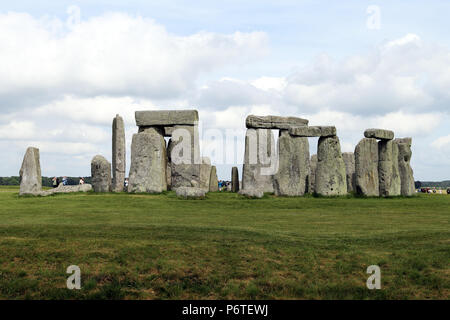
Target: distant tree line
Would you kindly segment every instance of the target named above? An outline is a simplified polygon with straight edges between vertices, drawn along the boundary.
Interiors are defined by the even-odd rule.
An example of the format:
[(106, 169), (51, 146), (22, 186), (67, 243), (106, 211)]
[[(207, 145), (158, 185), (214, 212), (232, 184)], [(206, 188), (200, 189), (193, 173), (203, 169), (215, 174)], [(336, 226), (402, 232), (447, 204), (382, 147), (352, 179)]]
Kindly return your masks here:
[[(20, 185), (20, 177), (18, 176), (14, 176), (10, 177), (0, 177), (0, 185)], [(42, 186), (51, 187), (52, 187), (52, 181), (53, 177), (42, 177)], [(80, 177), (67, 177), (68, 183), (70, 185), (78, 185), (79, 183)], [(90, 184), (91, 182), (91, 177), (83, 177), (85, 182), (86, 183)], [(62, 177), (59, 177), (59, 181), (61, 184), (62, 180)]]
[(446, 181), (439, 182), (421, 181), (416, 181), (415, 184), (416, 189), (423, 188), (432, 188), (434, 187), (442, 189), (450, 188), (450, 180), (446, 180)]

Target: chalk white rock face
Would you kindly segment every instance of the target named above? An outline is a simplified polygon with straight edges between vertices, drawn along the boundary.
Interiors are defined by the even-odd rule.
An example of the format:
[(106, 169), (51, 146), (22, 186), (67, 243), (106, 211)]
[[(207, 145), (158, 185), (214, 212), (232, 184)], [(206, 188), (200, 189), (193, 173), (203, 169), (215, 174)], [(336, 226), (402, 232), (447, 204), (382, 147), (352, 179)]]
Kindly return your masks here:
[(277, 173), (274, 176), (274, 194), (281, 196), (302, 196), (305, 194), (307, 187), (307, 180), (309, 173), (309, 163), (310, 159), (308, 139), (303, 137), (295, 137), (290, 135), (287, 130), (281, 130), (278, 142), (278, 148), (279, 164)]
[(414, 175), (413, 170), (410, 164), (412, 153), (411, 147), (412, 145), (412, 138), (404, 138), (400, 139), (393, 140), (398, 145), (399, 153), (398, 157), (400, 178), (401, 178), (401, 196), (411, 196), (415, 194), (415, 190)]
[(19, 195), (35, 195), (39, 193), (42, 189), (42, 181), (40, 163), (40, 157), (39, 148), (29, 147), (26, 151), (19, 174), (20, 176), (20, 186)]
[(333, 137), (320, 137), (318, 145), (318, 161), (316, 175), (315, 192), (320, 195), (327, 196), (338, 196), (347, 194), (346, 170), (344, 161), (342, 156), (339, 138), (335, 136)]
[(122, 192), (124, 189), (124, 185), (126, 166), (126, 149), (125, 134), (124, 123), (123, 118), (117, 115), (113, 120), (112, 129), (112, 171), (113, 175), (112, 184), (112, 191), (117, 192)]
[(95, 192), (111, 192), (111, 164), (104, 157), (100, 155), (96, 155), (91, 162), (91, 168), (92, 186)]
[(356, 174), (355, 157), (354, 153), (351, 152), (347, 152), (342, 154), (346, 168), (347, 186), (347, 190), (349, 193), (357, 191), (356, 190), (356, 186), (355, 188), (356, 182)]
[(378, 150), (378, 144), (376, 138), (363, 138), (358, 144), (355, 149), (355, 160), (356, 182), (356, 192), (361, 195), (368, 196), (379, 196), (379, 178), (378, 165), (379, 161)]
[(164, 138), (160, 130), (155, 127), (144, 132), (138, 133), (133, 135), (131, 149), (131, 164), (129, 178), (128, 192), (135, 193), (139, 192), (146, 193), (160, 193), (167, 190), (167, 181), (166, 174), (167, 158)]
[(277, 170), (277, 161), (278, 161), (275, 148), (275, 143), (272, 131), (267, 129), (247, 129), (245, 141), (245, 151), (243, 168), (242, 189), (254, 190), (258, 189), (264, 192), (273, 193), (273, 176)]
[(398, 145), (391, 140), (382, 140), (378, 142), (379, 150), (379, 165), (378, 169), (379, 173), (379, 180), (380, 196), (388, 197), (391, 196), (397, 196), (401, 194), (401, 182), (398, 163), (398, 153), (399, 155)]
[(201, 199), (205, 198), (206, 192), (205, 190), (201, 188), (191, 187), (180, 187), (176, 189), (175, 188), (176, 194), (177, 196), (181, 198), (188, 199)]

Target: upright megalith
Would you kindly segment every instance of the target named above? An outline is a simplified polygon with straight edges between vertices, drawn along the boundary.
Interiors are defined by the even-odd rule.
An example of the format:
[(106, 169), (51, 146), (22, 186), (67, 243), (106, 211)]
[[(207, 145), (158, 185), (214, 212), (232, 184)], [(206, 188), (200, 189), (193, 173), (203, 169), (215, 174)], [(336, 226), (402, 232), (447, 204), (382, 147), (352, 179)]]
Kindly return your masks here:
[(112, 191), (116, 192), (120, 192), (124, 190), (124, 185), (126, 166), (126, 152), (125, 131), (123, 118), (118, 115), (113, 119), (112, 130), (112, 172), (113, 176), (112, 183)]
[(379, 160), (378, 153), (378, 144), (376, 138), (363, 138), (358, 144), (355, 149), (355, 160), (356, 182), (356, 192), (361, 195), (368, 196), (379, 196), (379, 179), (378, 164)]
[(167, 164), (167, 159), (165, 141), (161, 130), (157, 128), (149, 128), (144, 132), (138, 133), (133, 135), (131, 149), (131, 164), (130, 168), (128, 192), (135, 192), (158, 193), (167, 190), (166, 168)]
[(273, 193), (273, 176), (277, 170), (277, 161), (275, 149), (275, 144), (273, 134), (270, 129), (247, 129), (245, 141), (245, 151), (243, 168), (242, 189), (257, 190)]
[(310, 194), (314, 194), (315, 192), (315, 180), (317, 168), (318, 159), (317, 154), (315, 154), (311, 156), (310, 163), (310, 167), (308, 181), (308, 191)]
[(231, 178), (232, 188), (232, 192), (239, 192), (240, 186), (239, 181), (239, 177), (238, 168), (236, 167), (232, 167)]
[(39, 148), (29, 147), (26, 151), (19, 174), (20, 176), (20, 184), (19, 195), (37, 195), (42, 189), (42, 181), (40, 163), (40, 157)]
[(96, 155), (91, 162), (91, 168), (92, 186), (95, 192), (111, 192), (111, 166), (110, 162), (100, 155)]
[(210, 159), (207, 157), (202, 157), (202, 163), (200, 166), (200, 172), (199, 187), (207, 191), (208, 193), (210, 186), (211, 168), (212, 168)]
[(342, 156), (339, 138), (336, 136), (331, 136), (329, 137), (320, 137), (318, 144), (318, 161), (315, 180), (315, 193), (321, 195), (326, 196), (345, 195), (347, 192), (346, 171), (344, 161)]
[(274, 177), (274, 194), (282, 196), (300, 196), (304, 195), (307, 189), (307, 178), (309, 174), (309, 143), (307, 138), (291, 136), (287, 130), (281, 130), (278, 142), (278, 170)]
[(398, 145), (391, 140), (382, 140), (378, 142), (378, 147), (379, 163), (378, 167), (379, 175), (379, 182), (380, 196), (388, 197), (389, 196), (397, 196), (401, 194), (401, 182), (399, 170), (398, 160), (398, 156), (399, 152)]
[(398, 145), (398, 149), (399, 153), (398, 156), (399, 170), (401, 182), (401, 196), (411, 196), (415, 193), (415, 188), (413, 170), (411, 167), (410, 163), (412, 155), (411, 147), (412, 145), (412, 138), (404, 138), (400, 139), (393, 140)]
[(216, 166), (212, 166), (211, 168), (210, 175), (209, 190), (210, 192), (214, 192), (218, 191), (218, 182), (217, 171)]
[(356, 190), (356, 172), (355, 161), (355, 157), (354, 153), (350, 152), (347, 152), (342, 154), (346, 169), (347, 189), (348, 193), (355, 192)]

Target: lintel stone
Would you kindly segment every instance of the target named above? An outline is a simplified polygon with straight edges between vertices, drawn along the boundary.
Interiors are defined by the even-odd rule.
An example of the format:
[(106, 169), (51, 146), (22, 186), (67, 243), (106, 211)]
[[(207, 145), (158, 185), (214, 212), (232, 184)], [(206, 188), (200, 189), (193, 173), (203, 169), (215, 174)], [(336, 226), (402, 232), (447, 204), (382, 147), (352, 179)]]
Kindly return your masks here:
[(246, 128), (267, 129), (279, 129), (284, 130), (288, 129), (293, 126), (307, 126), (309, 122), (308, 120), (296, 117), (267, 116), (263, 116), (249, 115), (246, 119)]
[(289, 134), (293, 136), (304, 137), (327, 137), (336, 136), (336, 127), (334, 126), (302, 126), (298, 127), (291, 127), (289, 130)]
[(194, 125), (198, 123), (199, 118), (197, 110), (151, 110), (149, 111), (136, 111), (135, 114), (136, 121), (136, 125), (140, 127), (153, 126), (163, 126), (186, 125)]
[(380, 140), (393, 140), (394, 138), (394, 132), (389, 130), (379, 129), (368, 129), (364, 132), (364, 136), (367, 138), (374, 138)]

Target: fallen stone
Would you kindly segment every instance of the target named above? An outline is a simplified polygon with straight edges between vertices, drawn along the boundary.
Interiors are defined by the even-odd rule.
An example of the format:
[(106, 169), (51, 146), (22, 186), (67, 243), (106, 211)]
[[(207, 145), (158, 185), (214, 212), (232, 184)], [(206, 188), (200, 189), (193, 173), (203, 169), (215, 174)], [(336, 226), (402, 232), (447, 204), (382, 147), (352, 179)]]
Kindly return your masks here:
[(336, 136), (331, 137), (320, 137), (318, 144), (318, 161), (315, 180), (315, 193), (324, 196), (335, 196), (347, 194), (347, 186), (345, 165), (342, 156), (339, 138)]
[(40, 157), (39, 148), (29, 147), (26, 151), (19, 174), (20, 176), (20, 184), (19, 195), (35, 195), (39, 193), (42, 189), (42, 181), (40, 163)]
[(136, 124), (138, 127), (147, 126), (162, 126), (185, 125), (193, 125), (197, 124), (199, 119), (197, 110), (153, 110), (149, 111), (136, 111), (135, 114)]
[(212, 166), (211, 168), (210, 179), (209, 190), (210, 192), (214, 192), (218, 191), (218, 180), (216, 166)]
[(287, 130), (281, 130), (278, 142), (278, 154), (279, 158), (278, 163), (278, 170), (274, 177), (274, 194), (280, 196), (303, 196), (307, 189), (307, 178), (309, 174), (309, 161), (310, 157), (309, 150), (309, 143), (307, 138), (301, 137), (295, 137), (290, 135)]
[(189, 187), (180, 187), (175, 189), (176, 193), (177, 196), (186, 199), (204, 199), (205, 197), (206, 192), (205, 190), (201, 188)]
[(356, 182), (356, 192), (361, 195), (368, 196), (379, 196), (379, 179), (378, 164), (379, 160), (378, 153), (378, 144), (376, 139), (372, 138), (363, 138), (358, 144), (355, 149), (355, 160)]
[(292, 127), (289, 129), (289, 133), (293, 136), (302, 137), (323, 137), (336, 136), (336, 127), (332, 126), (311, 126), (309, 127), (305, 126), (301, 126), (299, 127)]
[(93, 190), (93, 188), (91, 184), (76, 185), (68, 185), (64, 186), (62, 183), (56, 188), (51, 189), (43, 191), (42, 191), (38, 194), (41, 196), (47, 196), (58, 193), (70, 193), (83, 192), (87, 192)]
[(269, 116), (261, 116), (249, 115), (246, 119), (246, 128), (265, 129), (288, 129), (292, 126), (304, 126), (308, 125), (309, 121), (308, 120), (296, 117), (291, 117)]
[(394, 139), (394, 132), (389, 130), (379, 129), (368, 129), (364, 132), (364, 136), (367, 138), (374, 138), (380, 140), (390, 140)]
[(410, 163), (412, 155), (411, 147), (412, 145), (412, 138), (404, 138), (400, 139), (393, 140), (398, 145), (399, 153), (398, 157), (400, 178), (401, 178), (401, 196), (410, 196), (414, 195), (415, 191), (415, 187), (413, 170), (411, 167)]
[(96, 155), (91, 162), (91, 169), (92, 185), (94, 192), (111, 192), (111, 164), (104, 157), (100, 155)]
[(347, 189), (348, 193), (355, 192), (356, 190), (356, 174), (355, 157), (354, 153), (350, 152), (347, 152), (342, 154), (346, 169), (346, 171)]
[(232, 192), (238, 192), (240, 188), (239, 178), (238, 169), (237, 167), (232, 167), (231, 177), (232, 179)]
[(167, 179), (166, 175), (167, 159), (165, 143), (164, 137), (159, 129), (153, 127), (153, 130), (147, 130), (146, 132), (134, 134), (132, 139), (131, 152), (131, 164), (130, 168), (128, 192), (135, 193), (139, 192), (152, 193), (160, 193), (167, 190)]
[(244, 196), (248, 198), (262, 198), (264, 195), (263, 191), (258, 189), (242, 189), (237, 193)]
[(391, 140), (382, 140), (378, 142), (379, 152), (379, 164), (378, 168), (379, 174), (379, 180), (380, 196), (388, 197), (391, 196), (397, 196), (401, 194), (401, 182), (398, 164), (398, 153), (399, 155), (398, 145)]
[(112, 192), (120, 192), (124, 191), (124, 186), (126, 166), (126, 153), (125, 134), (124, 123), (123, 118), (118, 115), (113, 119), (112, 130), (112, 172), (113, 176), (112, 183)]
[(308, 191), (310, 194), (314, 194), (315, 192), (315, 180), (317, 168), (318, 158), (317, 159), (317, 154), (315, 154), (311, 156), (310, 163), (310, 167), (308, 179)]

